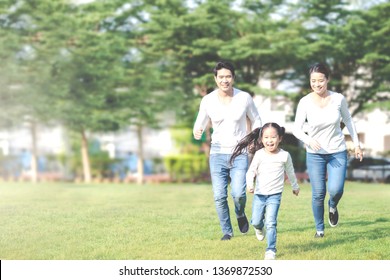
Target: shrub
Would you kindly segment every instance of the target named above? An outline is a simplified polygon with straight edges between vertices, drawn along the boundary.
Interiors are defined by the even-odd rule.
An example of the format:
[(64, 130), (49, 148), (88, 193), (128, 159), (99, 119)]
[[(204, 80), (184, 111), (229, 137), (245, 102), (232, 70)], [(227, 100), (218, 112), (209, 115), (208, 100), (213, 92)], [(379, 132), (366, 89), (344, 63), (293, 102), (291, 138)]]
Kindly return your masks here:
[(206, 173), (208, 173), (208, 157), (204, 154), (179, 154), (175, 155), (169, 155), (164, 158), (165, 169), (169, 172), (170, 176), (173, 181), (184, 182), (194, 182), (203, 180)]

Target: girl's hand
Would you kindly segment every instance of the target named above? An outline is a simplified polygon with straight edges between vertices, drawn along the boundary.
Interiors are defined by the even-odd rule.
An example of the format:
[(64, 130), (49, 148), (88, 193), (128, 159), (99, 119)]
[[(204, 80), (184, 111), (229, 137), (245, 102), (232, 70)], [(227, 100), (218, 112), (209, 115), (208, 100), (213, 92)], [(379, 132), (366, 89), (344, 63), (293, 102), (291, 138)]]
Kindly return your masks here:
[(295, 189), (297, 190), (293, 190), (293, 194), (297, 196), (298, 196), (298, 195), (300, 191), (299, 189)]
[(250, 193), (254, 193), (254, 188), (252, 187), (247, 187), (247, 191)]

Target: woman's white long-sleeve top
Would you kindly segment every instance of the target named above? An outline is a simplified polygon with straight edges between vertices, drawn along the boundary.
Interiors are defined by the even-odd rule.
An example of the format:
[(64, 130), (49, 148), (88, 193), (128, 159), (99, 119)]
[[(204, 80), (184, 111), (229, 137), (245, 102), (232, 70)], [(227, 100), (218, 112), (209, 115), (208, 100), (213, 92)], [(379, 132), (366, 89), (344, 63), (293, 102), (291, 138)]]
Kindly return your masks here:
[[(340, 152), (347, 149), (345, 139), (340, 124), (342, 120), (347, 128), (350, 134), (355, 147), (359, 147), (359, 142), (357, 132), (347, 105), (345, 97), (341, 94), (336, 92), (328, 91), (330, 95), (330, 100), (328, 104), (322, 108), (317, 105), (310, 94), (305, 96), (299, 101), (296, 114), (293, 132), (294, 136), (306, 144), (306, 148), (307, 152), (312, 153), (327, 154)], [(321, 145), (321, 149), (317, 151), (312, 150), (309, 144), (312, 139), (316, 140)], [(307, 135), (304, 130), (304, 126), (307, 121)]]
[(295, 190), (299, 189), (295, 173), (291, 156), (287, 151), (280, 149), (278, 153), (272, 154), (266, 152), (263, 148), (256, 152), (248, 170), (246, 176), (247, 188), (252, 188), (255, 186), (254, 194), (269, 195), (283, 192), (285, 180), (285, 173), (287, 176), (293, 189)]

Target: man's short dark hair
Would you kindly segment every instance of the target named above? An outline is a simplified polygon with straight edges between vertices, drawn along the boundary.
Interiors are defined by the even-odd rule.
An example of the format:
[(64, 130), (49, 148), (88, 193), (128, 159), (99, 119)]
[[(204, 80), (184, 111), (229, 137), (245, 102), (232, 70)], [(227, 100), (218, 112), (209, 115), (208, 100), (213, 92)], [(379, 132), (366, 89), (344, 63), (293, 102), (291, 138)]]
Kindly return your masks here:
[(233, 64), (229, 62), (223, 61), (221, 61), (217, 63), (213, 70), (214, 75), (216, 78), (218, 70), (223, 69), (227, 69), (231, 71), (233, 78), (235, 77), (235, 70)]

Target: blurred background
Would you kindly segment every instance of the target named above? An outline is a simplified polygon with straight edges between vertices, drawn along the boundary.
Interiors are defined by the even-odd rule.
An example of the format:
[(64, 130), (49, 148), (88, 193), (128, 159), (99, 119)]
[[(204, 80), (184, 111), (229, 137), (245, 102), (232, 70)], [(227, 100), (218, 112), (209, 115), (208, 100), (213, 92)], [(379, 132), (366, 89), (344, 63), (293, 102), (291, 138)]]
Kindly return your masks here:
[[(212, 69), (218, 60), (228, 60), (234, 64), (237, 72), (235, 87), (251, 92), (263, 122), (274, 121), (285, 127), (287, 132), (283, 146), (292, 154), (296, 171), (301, 180), (307, 180), (304, 147), (291, 133), (297, 101), (310, 91), (308, 69), (311, 64), (321, 61), (328, 63), (332, 71), (330, 89), (346, 95), (366, 157), (362, 164), (351, 159), (348, 171), (348, 179), (390, 183), (390, 87), (390, 4), (387, 0), (343, 1), (243, 0), (239, 1), (175, 0), (83, 0), (0, 0), (0, 179), (17, 181), (132, 182), (208, 182), (208, 154), (211, 128), (199, 142), (192, 138), (192, 129), (201, 98), (215, 88)], [(352, 150), (350, 138), (345, 128), (348, 147)]]

